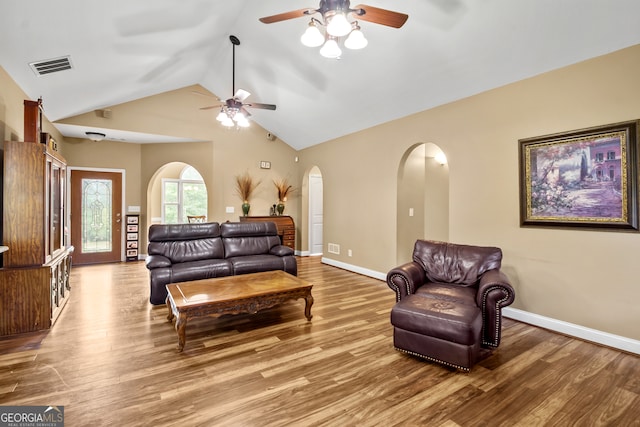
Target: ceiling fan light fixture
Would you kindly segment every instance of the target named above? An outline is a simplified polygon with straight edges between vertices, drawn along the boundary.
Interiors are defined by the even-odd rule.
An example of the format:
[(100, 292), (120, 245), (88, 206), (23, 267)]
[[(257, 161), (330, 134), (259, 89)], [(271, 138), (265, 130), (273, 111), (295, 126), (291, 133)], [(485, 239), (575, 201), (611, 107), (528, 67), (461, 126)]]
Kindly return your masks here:
[(358, 26), (350, 33), (349, 37), (345, 40), (344, 45), (346, 48), (354, 50), (361, 49), (367, 46), (368, 42), (364, 35)]
[(240, 127), (246, 128), (250, 126), (250, 124), (248, 120), (242, 116), (243, 117), (241, 120), (237, 120), (236, 124)]
[(224, 126), (228, 127), (232, 127), (235, 125), (233, 120), (229, 117), (228, 116), (220, 123)]
[(90, 131), (86, 131), (85, 133), (86, 135), (90, 140), (98, 142), (103, 140), (106, 136), (106, 134), (99, 132)]
[(341, 56), (342, 52), (337, 42), (334, 38), (329, 38), (325, 43), (320, 50), (320, 54), (324, 57), (332, 59), (336, 59)]
[(233, 120), (237, 122), (243, 121), (247, 121), (247, 120), (245, 116), (242, 112), (238, 112), (233, 116)]
[(222, 122), (227, 118), (228, 118), (227, 114), (225, 113), (223, 109), (221, 109), (221, 110), (217, 116), (216, 115), (216, 120), (220, 122)]
[(351, 23), (347, 19), (343, 12), (339, 12), (330, 17), (327, 26), (327, 33), (332, 36), (337, 37), (341, 37), (346, 35), (350, 33), (352, 29)]
[(308, 47), (316, 47), (320, 46), (324, 43), (325, 39), (324, 35), (320, 31), (315, 24), (312, 19), (306, 30), (303, 34), (300, 39), (302, 44)]

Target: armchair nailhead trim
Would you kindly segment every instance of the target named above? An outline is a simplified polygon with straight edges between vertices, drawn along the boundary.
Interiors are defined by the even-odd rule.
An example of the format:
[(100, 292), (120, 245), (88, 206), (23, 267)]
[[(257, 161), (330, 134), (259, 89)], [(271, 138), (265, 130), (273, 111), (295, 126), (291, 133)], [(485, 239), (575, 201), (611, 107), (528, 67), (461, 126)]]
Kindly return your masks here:
[(409, 284), (405, 276), (404, 276), (400, 274), (392, 274), (389, 279), (388, 283), (391, 288), (396, 292), (396, 302), (399, 302), (401, 299), (401, 295), (399, 287), (395, 285), (394, 280), (395, 278), (399, 278), (404, 282), (406, 289), (406, 296), (411, 295), (410, 289), (409, 288)]
[(438, 363), (457, 369), (467, 372), (469, 372), (470, 368), (463, 367), (458, 365), (452, 364), (448, 362), (435, 358), (427, 356), (417, 353), (396, 347), (394, 346), (395, 349), (401, 352), (422, 358)]
[[(509, 299), (510, 293), (503, 287), (498, 285), (489, 288), (484, 292), (482, 302), (483, 329), (482, 334), (482, 344), (487, 345), (493, 347), (498, 347), (499, 343), (499, 339), (501, 326), (501, 303)], [(497, 321), (496, 322), (493, 340), (492, 342), (485, 341), (484, 336), (484, 325), (486, 325), (486, 300), (488, 293), (495, 289), (499, 289), (505, 294), (504, 298), (496, 302), (496, 311), (498, 314), (496, 317)]]

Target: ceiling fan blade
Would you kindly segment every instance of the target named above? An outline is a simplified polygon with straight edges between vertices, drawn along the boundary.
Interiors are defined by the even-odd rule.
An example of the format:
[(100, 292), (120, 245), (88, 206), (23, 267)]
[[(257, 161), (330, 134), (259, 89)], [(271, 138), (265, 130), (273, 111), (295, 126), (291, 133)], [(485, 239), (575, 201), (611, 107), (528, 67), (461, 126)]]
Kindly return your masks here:
[(402, 27), (408, 18), (407, 14), (392, 11), (361, 4), (354, 7), (357, 12), (353, 12), (357, 17), (360, 20), (371, 22), (388, 26), (395, 28), (399, 28)]
[(252, 116), (251, 115), (250, 112), (243, 107), (240, 111), (242, 112), (247, 119)]
[(316, 10), (306, 8), (308, 9), (301, 9), (270, 16), (259, 18), (259, 21), (264, 22), (262, 23), (268, 24), (282, 21), (297, 18), (302, 17), (316, 13)]
[(270, 104), (256, 103), (253, 103), (249, 104), (243, 104), (246, 106), (259, 109), (276, 110), (276, 105)]
[(243, 101), (251, 95), (251, 93), (242, 89), (238, 89), (234, 95), (234, 98), (242, 102)]
[(219, 108), (222, 106), (220, 105), (211, 105), (213, 106), (202, 107), (198, 109), (203, 110), (207, 110), (215, 108)]

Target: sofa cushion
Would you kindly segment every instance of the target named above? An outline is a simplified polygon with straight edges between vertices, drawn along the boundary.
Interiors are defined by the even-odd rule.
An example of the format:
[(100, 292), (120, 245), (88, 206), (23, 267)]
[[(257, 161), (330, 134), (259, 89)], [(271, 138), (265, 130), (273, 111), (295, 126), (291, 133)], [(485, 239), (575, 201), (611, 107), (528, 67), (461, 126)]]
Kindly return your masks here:
[(239, 222), (237, 223), (225, 223), (221, 224), (221, 234), (223, 238), (224, 250), (224, 258), (231, 258), (239, 256), (269, 254), (272, 247), (282, 244), (277, 234), (277, 229), (275, 223), (269, 222)]
[(454, 283), (469, 286), (475, 284), (483, 273), (492, 269), (499, 269), (501, 265), (502, 253), (501, 249), (496, 247), (485, 247), (471, 246), (425, 240), (417, 240), (414, 247), (413, 260), (422, 266), (429, 281), (435, 282)]
[(199, 224), (186, 224), (152, 225), (149, 230), (149, 236), (148, 255), (161, 255), (167, 257), (174, 263), (178, 263), (224, 257), (224, 250), (220, 233), (220, 228), (218, 223), (203, 223)]
[(227, 259), (232, 265), (232, 270), (234, 275), (253, 273), (272, 270), (282, 270), (286, 271), (284, 261), (282, 257), (275, 256), (273, 255), (263, 254), (261, 255), (257, 255), (233, 257)]
[(222, 259), (209, 259), (207, 260), (203, 260), (181, 263), (177, 263), (172, 266), (171, 282), (174, 283), (195, 280), (229, 276), (232, 275), (232, 265), (228, 260)]

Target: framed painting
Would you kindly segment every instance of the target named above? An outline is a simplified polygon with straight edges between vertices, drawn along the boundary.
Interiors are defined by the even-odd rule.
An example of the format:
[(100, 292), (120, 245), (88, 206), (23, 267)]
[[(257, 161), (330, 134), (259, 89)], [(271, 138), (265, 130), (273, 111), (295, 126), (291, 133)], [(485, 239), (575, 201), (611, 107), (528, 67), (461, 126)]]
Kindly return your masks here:
[(568, 227), (638, 231), (638, 146), (638, 120), (519, 140), (520, 192), (520, 212), (521, 226)]

